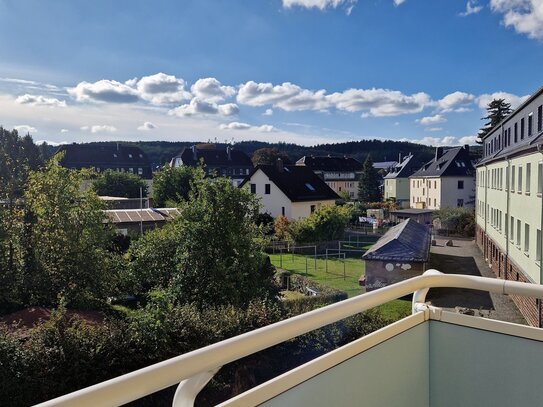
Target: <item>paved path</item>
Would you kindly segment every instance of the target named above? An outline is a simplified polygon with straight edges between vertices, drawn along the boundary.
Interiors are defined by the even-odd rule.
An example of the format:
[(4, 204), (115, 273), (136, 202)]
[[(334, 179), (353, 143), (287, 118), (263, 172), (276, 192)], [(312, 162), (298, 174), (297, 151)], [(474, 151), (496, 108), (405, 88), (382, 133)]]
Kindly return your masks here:
[[(506, 295), (463, 289), (431, 289), (428, 298), (434, 305), (454, 310), (456, 306), (480, 310), (480, 314), (495, 319), (522, 324), (527, 324), (525, 320), (511, 299)], [(437, 246), (431, 246), (429, 268), (434, 268), (444, 273), (474, 275), (495, 278), (494, 274), (486, 263), (474, 240), (460, 239), (453, 239), (454, 247), (444, 246), (448, 238), (442, 237), (437, 237)]]

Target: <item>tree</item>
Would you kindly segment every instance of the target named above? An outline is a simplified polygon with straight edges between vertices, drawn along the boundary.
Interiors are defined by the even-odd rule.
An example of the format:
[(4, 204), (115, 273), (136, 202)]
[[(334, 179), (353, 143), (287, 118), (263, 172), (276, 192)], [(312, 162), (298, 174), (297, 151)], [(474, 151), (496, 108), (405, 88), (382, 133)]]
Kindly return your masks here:
[(290, 162), (288, 154), (274, 147), (272, 148), (262, 148), (258, 149), (253, 153), (252, 160), (254, 166), (261, 165), (270, 165), (274, 164), (280, 158), (286, 165)]
[(135, 243), (129, 252), (132, 274), (137, 275), (142, 269), (156, 270), (156, 274), (145, 276), (146, 280), (140, 286), (153, 285), (157, 288), (167, 288), (172, 292), (179, 303), (192, 303), (202, 309), (208, 306), (224, 305), (245, 306), (254, 298), (261, 298), (273, 291), (272, 270), (268, 257), (262, 253), (264, 238), (261, 230), (253, 221), (257, 215), (259, 205), (254, 195), (245, 190), (234, 187), (228, 178), (220, 178), (197, 180), (189, 194), (189, 200), (180, 203), (180, 215), (163, 229), (149, 232), (145, 238)]
[(308, 217), (297, 221), (293, 221), (288, 224), (288, 232), (292, 239), (297, 242), (314, 242), (332, 240), (336, 240), (343, 237), (345, 228), (351, 218), (352, 208), (346, 205), (326, 205), (317, 210)]
[(195, 168), (187, 166), (175, 167), (165, 166), (159, 171), (153, 174), (153, 198), (155, 207), (172, 206), (176, 206), (178, 202), (187, 200), (192, 187), (193, 183), (204, 178), (204, 171), (200, 168)]
[(373, 166), (373, 162), (372, 158), (369, 153), (365, 161), (364, 160), (363, 169), (359, 181), (358, 188), (359, 200), (362, 202), (376, 202), (381, 200), (381, 192), (379, 188), (379, 176), (377, 170)]
[(107, 170), (97, 176), (99, 177), (94, 181), (92, 186), (97, 195), (104, 196), (109, 196), (131, 198), (140, 198), (140, 187), (142, 190), (142, 196), (147, 196), (147, 184), (138, 175), (126, 172), (118, 172), (110, 170)]
[(80, 305), (92, 299), (105, 300), (106, 295), (110, 294), (115, 276), (111, 269), (111, 256), (107, 249), (111, 232), (103, 223), (104, 219), (103, 204), (97, 195), (91, 189), (83, 193), (80, 189), (81, 182), (88, 174), (82, 171), (75, 171), (61, 167), (58, 162), (60, 158), (57, 154), (41, 171), (31, 172), (25, 194), (25, 222), (28, 231), (24, 248), (27, 252), (24, 257), (33, 264), (25, 264), (24, 287), (27, 302), (43, 305), (58, 305), (60, 297), (64, 299), (68, 305)]
[(498, 124), (512, 112), (511, 105), (510, 103), (506, 103), (504, 99), (494, 99), (488, 104), (487, 108), (487, 115), (480, 120), (487, 120), (484, 126), (479, 130), (478, 137), (481, 140)]

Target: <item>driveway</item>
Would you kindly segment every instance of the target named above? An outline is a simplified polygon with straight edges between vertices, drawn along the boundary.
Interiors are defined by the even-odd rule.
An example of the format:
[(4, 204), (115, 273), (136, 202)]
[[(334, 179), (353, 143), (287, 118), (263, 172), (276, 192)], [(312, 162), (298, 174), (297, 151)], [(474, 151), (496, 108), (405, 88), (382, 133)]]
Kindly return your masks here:
[[(434, 305), (455, 311), (455, 307), (463, 307), (475, 310), (475, 315), (488, 316), (494, 319), (522, 324), (527, 324), (525, 320), (511, 299), (505, 295), (466, 289), (458, 289), (441, 288), (430, 290), (427, 298)], [(432, 246), (428, 268), (434, 268), (444, 273), (473, 275), (494, 278), (495, 276), (486, 263), (474, 240), (468, 239), (452, 239), (454, 247), (444, 245), (449, 238), (437, 236), (437, 246)]]

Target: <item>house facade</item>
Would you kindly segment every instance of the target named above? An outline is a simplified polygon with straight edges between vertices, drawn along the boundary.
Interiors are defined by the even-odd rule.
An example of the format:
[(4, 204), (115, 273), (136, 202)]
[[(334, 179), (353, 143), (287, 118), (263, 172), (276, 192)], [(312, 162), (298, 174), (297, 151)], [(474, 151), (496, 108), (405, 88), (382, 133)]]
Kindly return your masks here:
[(409, 177), (420, 168), (420, 164), (411, 153), (393, 167), (390, 170), (384, 177), (384, 200), (395, 199), (400, 208), (410, 208), (410, 182)]
[[(542, 192), (543, 188), (543, 87), (533, 95), (486, 135), (483, 140), (483, 157), (477, 166), (476, 240), (490, 267), (499, 278), (543, 284), (543, 265), (541, 261), (543, 220)], [(522, 313), (531, 325), (542, 327), (542, 317), (541, 302), (528, 298), (512, 297)]]
[(184, 149), (181, 154), (173, 158), (169, 165), (173, 167), (187, 166), (196, 167), (203, 163), (203, 168), (208, 176), (213, 174), (230, 178), (234, 186), (238, 186), (253, 169), (252, 161), (248, 155), (228, 145), (224, 147), (219, 147), (213, 144), (204, 144), (200, 145), (195, 145)]
[(278, 159), (278, 165), (260, 165), (253, 170), (240, 186), (247, 188), (260, 199), (262, 205), (261, 212), (268, 213), (273, 217), (284, 216), (290, 219), (300, 219), (308, 217), (316, 210), (325, 205), (334, 205), (339, 196), (320, 178), (306, 166), (283, 166), (282, 161)]
[(309, 168), (316, 174), (323, 179), (330, 188), (338, 194), (348, 194), (350, 199), (358, 199), (358, 182), (363, 166), (360, 162), (353, 158), (346, 157), (318, 156), (304, 156), (296, 162), (296, 166), (305, 166)]
[(100, 143), (78, 144), (73, 144), (60, 146), (58, 152), (64, 152), (64, 155), (60, 163), (63, 167), (75, 169), (91, 168), (97, 172), (102, 172), (108, 170), (135, 174), (145, 179), (152, 179), (152, 173), (148, 158), (144, 152), (138, 147), (116, 143), (110, 143), (104, 144)]
[(436, 148), (434, 159), (424, 165), (410, 177), (410, 208), (438, 210), (447, 207), (475, 207), (475, 169), (469, 157), (469, 145), (443, 150), (442, 146)]

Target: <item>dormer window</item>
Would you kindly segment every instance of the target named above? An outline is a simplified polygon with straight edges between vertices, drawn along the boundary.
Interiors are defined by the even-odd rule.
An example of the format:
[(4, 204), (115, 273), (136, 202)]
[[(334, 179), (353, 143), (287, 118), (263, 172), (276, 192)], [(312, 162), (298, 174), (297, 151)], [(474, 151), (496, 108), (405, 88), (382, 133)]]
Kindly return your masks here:
[(132, 154), (128, 154), (129, 159), (130, 158), (133, 158)]
[(315, 189), (310, 183), (306, 183), (305, 185), (310, 191), (314, 192), (315, 190)]
[(113, 157), (116, 158), (117, 158), (117, 154), (115, 153), (113, 153)]

